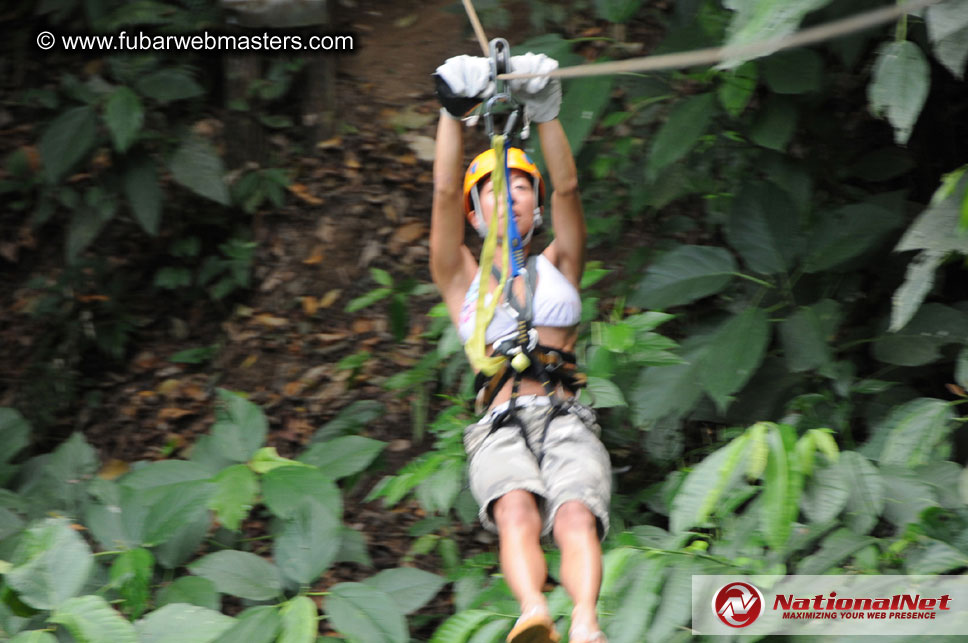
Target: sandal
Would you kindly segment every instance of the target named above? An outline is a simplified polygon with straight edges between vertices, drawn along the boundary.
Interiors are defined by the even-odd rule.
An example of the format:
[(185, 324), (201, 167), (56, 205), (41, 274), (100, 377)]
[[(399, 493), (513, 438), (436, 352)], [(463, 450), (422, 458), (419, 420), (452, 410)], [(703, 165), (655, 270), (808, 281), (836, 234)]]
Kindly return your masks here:
[(588, 627), (584, 625), (580, 625), (569, 631), (568, 643), (608, 643), (605, 633), (600, 630), (594, 632), (590, 632)]
[(531, 608), (519, 617), (506, 639), (507, 643), (558, 643), (560, 636), (556, 630), (547, 607), (540, 605)]

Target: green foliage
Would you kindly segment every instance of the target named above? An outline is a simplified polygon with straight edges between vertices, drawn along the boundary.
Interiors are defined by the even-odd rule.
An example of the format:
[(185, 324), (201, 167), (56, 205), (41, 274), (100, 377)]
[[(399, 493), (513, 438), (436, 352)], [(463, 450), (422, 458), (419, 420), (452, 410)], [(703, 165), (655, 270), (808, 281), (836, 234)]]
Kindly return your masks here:
[[(9, 477), (20, 485), (4, 492), (0, 521), (0, 549), (8, 560), (0, 562), (0, 635), (12, 640), (44, 642), (61, 629), (80, 643), (111, 641), (239, 641), (297, 643), (316, 641), (320, 615), (308, 592), (331, 566), (359, 548), (353, 559), (366, 560), (365, 547), (342, 522), (342, 492), (334, 480), (366, 470), (384, 444), (358, 435), (339, 435), (361, 427), (338, 419), (320, 431), (320, 440), (299, 461), (281, 457), (265, 445), (267, 421), (262, 410), (238, 394), (220, 390), (216, 421), (206, 439), (224, 454), (224, 459), (172, 460), (139, 463), (115, 482), (94, 477), (99, 465), (92, 449), (78, 433), (51, 453), (17, 464), (8, 461)], [(350, 640), (410, 641), (406, 616), (420, 609), (442, 589), (446, 579), (415, 568), (386, 569), (361, 583), (343, 583), (328, 589), (325, 606), (329, 624)], [(10, 458), (27, 446), (31, 426), (14, 410), (0, 407), (0, 435), (7, 439)], [(202, 542), (213, 529), (241, 534), (248, 519), (269, 520), (272, 555), (251, 541), (221, 536), (202, 548)], [(232, 618), (220, 612), (222, 595), (261, 603)], [(43, 517), (54, 510), (64, 517)]]

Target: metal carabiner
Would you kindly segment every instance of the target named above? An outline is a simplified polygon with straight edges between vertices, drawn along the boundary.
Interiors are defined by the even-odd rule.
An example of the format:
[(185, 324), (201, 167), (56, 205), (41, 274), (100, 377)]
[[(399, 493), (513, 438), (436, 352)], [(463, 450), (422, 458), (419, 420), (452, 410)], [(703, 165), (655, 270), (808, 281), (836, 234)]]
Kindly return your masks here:
[(511, 111), (505, 124), (504, 135), (509, 137), (517, 123), (519, 117), (520, 107), (512, 96), (507, 90), (505, 81), (501, 80), (499, 76), (510, 71), (510, 48), (508, 42), (502, 38), (496, 38), (490, 41), (490, 66), (491, 78), (495, 85), (495, 94), (485, 102), (483, 114), (486, 134), (489, 138), (494, 135), (494, 116), (497, 106), (503, 104), (508, 106)]

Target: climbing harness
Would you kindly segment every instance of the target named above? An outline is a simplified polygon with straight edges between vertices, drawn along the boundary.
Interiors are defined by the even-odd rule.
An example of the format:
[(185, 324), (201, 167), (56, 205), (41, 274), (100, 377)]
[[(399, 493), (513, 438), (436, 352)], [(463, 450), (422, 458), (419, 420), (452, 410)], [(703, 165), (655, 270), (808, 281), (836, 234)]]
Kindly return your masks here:
[[(575, 356), (570, 352), (539, 344), (537, 329), (532, 327), (534, 295), (537, 277), (536, 256), (525, 258), (525, 250), (531, 236), (531, 229), (523, 240), (513, 216), (510, 192), (509, 142), (519, 121), (521, 108), (507, 90), (500, 76), (510, 68), (510, 48), (504, 39), (495, 39), (490, 42), (491, 74), (495, 81), (495, 93), (483, 106), (483, 118), (494, 156), (491, 178), (496, 210), (487, 225), (481, 255), (474, 329), (465, 346), (465, 352), (478, 373), (475, 387), (479, 390), (477, 404), (479, 412), (489, 407), (498, 393), (508, 381), (513, 382), (508, 407), (491, 418), (491, 433), (505, 426), (515, 426), (520, 430), (525, 442), (540, 462), (545, 433), (554, 417), (571, 410), (573, 404), (556, 394), (559, 386), (574, 394), (585, 384), (585, 376), (577, 371)], [(537, 449), (531, 444), (526, 428), (516, 414), (521, 379), (531, 378), (541, 383), (551, 403)], [(492, 342), (492, 355), (487, 354), (486, 331), (503, 297), (516, 320), (516, 330)], [(499, 109), (508, 113), (502, 134), (496, 133), (495, 116)], [(504, 221), (506, 227), (501, 247), (497, 249), (498, 221)], [(519, 277), (521, 281), (523, 300), (514, 293), (513, 283)], [(487, 299), (492, 275), (498, 282), (489, 303)], [(481, 212), (475, 185), (472, 194), (476, 211)], [(493, 264), (497, 251), (501, 252), (501, 269)]]

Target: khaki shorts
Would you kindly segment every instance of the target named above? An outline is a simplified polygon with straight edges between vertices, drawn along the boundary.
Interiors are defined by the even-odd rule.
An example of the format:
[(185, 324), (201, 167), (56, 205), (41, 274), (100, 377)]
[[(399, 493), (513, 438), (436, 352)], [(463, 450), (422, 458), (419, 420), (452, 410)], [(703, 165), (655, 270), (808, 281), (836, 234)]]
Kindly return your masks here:
[[(551, 410), (546, 397), (524, 396), (518, 401), (516, 414), (527, 429), (528, 443), (524, 440), (520, 428), (515, 424), (504, 426), (492, 432), (493, 411), (477, 423), (466, 427), (464, 434), (464, 445), (468, 454), (470, 489), (480, 508), (479, 518), (486, 529), (497, 532), (491, 513), (494, 501), (513, 490), (526, 490), (536, 495), (543, 520), (543, 536), (551, 532), (557, 510), (567, 501), (578, 500), (588, 507), (598, 520), (599, 537), (604, 538), (609, 526), (609, 504), (611, 492), (611, 471), (609, 455), (599, 438), (601, 430), (591, 409), (577, 403), (567, 402), (570, 411), (561, 413), (551, 421), (546, 434), (542, 437), (547, 417)], [(528, 446), (543, 456), (540, 460)]]

